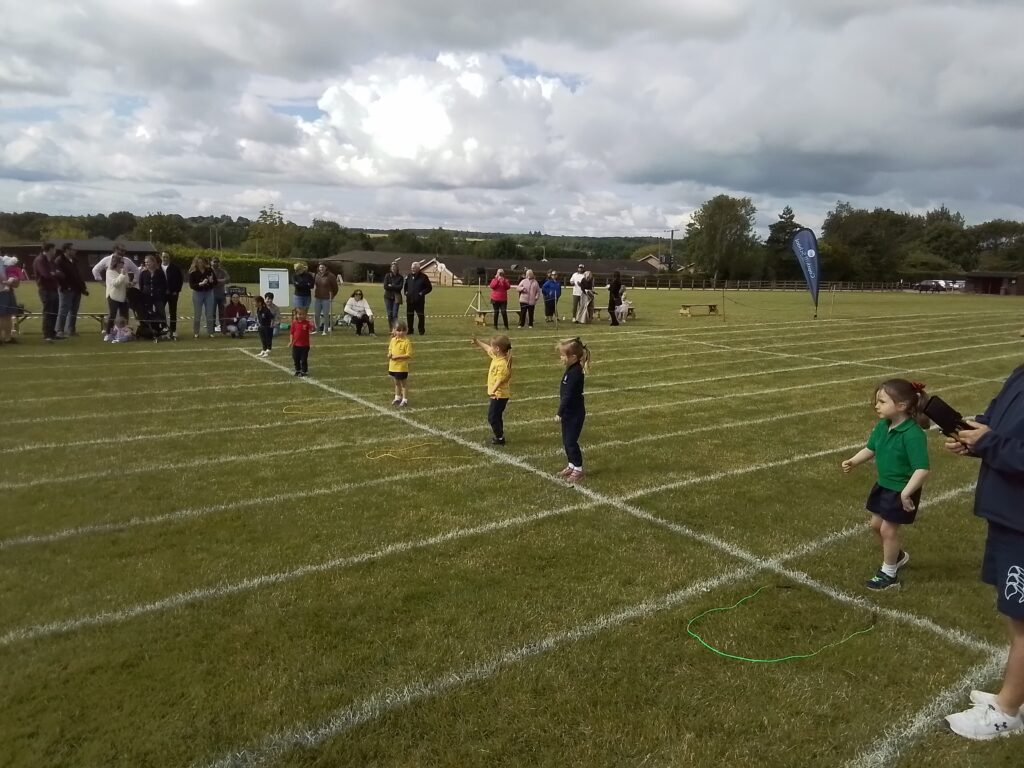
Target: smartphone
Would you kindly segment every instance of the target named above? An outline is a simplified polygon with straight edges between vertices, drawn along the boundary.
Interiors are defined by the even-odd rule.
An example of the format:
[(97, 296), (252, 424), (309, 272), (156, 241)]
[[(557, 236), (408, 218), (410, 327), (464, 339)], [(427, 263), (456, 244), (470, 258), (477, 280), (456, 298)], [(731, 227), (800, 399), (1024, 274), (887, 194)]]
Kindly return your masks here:
[(938, 396), (931, 396), (923, 408), (923, 413), (939, 426), (940, 430), (947, 436), (954, 436), (958, 430), (971, 428), (966, 422), (962, 415)]

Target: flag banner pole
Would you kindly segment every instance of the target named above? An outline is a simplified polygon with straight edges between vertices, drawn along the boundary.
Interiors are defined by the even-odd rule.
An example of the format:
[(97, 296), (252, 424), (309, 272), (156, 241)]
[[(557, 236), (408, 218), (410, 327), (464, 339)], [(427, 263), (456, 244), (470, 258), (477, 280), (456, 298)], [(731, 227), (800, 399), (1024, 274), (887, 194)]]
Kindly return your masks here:
[(819, 289), (820, 272), (819, 267), (819, 254), (817, 240), (812, 230), (803, 227), (792, 236), (791, 247), (802, 269), (814, 306), (813, 320), (818, 318)]

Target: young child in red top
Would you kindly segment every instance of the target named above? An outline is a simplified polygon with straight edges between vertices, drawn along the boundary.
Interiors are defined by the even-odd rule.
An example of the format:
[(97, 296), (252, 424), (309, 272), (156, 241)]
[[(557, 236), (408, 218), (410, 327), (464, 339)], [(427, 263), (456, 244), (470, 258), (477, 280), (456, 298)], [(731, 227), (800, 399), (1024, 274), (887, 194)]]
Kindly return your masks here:
[(306, 308), (297, 308), (293, 312), (290, 328), (290, 337), (289, 346), (292, 350), (292, 354), (295, 370), (295, 376), (300, 377), (308, 376), (308, 358), (310, 350), (310, 334), (315, 330), (312, 322), (308, 320)]

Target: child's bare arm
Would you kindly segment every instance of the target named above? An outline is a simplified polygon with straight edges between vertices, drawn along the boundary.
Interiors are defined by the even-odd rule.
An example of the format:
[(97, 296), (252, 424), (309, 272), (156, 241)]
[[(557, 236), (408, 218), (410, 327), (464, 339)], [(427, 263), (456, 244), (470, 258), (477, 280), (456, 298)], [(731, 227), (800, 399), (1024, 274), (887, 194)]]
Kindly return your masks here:
[(849, 459), (842, 462), (841, 467), (844, 472), (849, 472), (855, 467), (868, 461), (874, 457), (875, 452), (867, 448), (864, 448), (852, 457)]

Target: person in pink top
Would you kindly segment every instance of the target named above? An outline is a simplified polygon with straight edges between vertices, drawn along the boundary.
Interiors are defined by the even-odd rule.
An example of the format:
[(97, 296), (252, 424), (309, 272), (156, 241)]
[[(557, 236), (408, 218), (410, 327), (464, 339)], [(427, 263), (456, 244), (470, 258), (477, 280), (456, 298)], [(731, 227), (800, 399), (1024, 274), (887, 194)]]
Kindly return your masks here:
[(502, 316), (505, 330), (509, 329), (507, 312), (508, 296), (508, 292), (511, 288), (511, 284), (506, 278), (502, 269), (498, 269), (494, 278), (490, 281), (489, 286), (491, 290), (490, 298), (494, 315), (494, 327), (497, 331), (498, 325), (498, 316), (500, 311)]
[(535, 307), (541, 296), (541, 288), (532, 270), (527, 270), (525, 276), (516, 287), (519, 293), (520, 315), (519, 328), (525, 327), (528, 319), (529, 328), (533, 329)]

